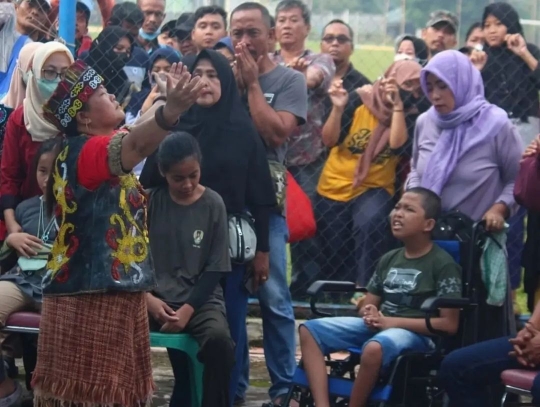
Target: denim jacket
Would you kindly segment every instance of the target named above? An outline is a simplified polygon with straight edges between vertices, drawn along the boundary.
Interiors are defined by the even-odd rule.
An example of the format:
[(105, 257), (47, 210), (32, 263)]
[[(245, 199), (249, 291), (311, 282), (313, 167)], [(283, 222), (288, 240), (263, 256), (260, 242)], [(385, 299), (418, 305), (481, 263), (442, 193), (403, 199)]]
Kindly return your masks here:
[(68, 139), (57, 159), (53, 171), (53, 185), (56, 202), (55, 215), (59, 230), (48, 261), (47, 268), (43, 281), (43, 296), (72, 295), (113, 291), (135, 292), (148, 291), (156, 286), (146, 223), (146, 198), (138, 181), (132, 173), (109, 179), (92, 192), (77, 182), (77, 164), (80, 151), (89, 138), (85, 135)]

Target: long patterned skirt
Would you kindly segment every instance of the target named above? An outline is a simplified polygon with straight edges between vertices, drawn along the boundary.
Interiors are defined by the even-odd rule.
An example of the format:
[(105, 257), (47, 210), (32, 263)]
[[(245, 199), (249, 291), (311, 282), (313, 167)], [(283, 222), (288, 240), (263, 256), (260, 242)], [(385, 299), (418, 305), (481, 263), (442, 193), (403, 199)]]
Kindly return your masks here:
[(147, 311), (144, 293), (107, 293), (43, 298), (42, 314), (38, 344), (38, 358), (32, 381), (35, 396), (34, 405), (38, 407), (101, 407), (105, 406), (137, 407), (149, 405), (155, 387), (152, 377), (152, 372)]

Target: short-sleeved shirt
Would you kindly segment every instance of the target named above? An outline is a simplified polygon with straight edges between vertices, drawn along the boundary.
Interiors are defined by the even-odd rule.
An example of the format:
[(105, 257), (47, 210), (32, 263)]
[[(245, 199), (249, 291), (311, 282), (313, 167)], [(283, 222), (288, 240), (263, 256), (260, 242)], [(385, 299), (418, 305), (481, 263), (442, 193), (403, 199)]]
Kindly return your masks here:
[[(157, 284), (154, 294), (175, 309), (187, 301), (195, 285), (203, 272), (231, 272), (228, 238), (228, 224), (225, 206), (221, 197), (213, 190), (206, 188), (202, 195), (196, 202), (186, 206), (180, 205), (172, 200), (167, 187), (158, 187), (150, 193), (148, 212), (150, 246), (154, 262)], [(208, 302), (224, 307), (223, 289), (218, 283)]]
[[(262, 91), (268, 103), (276, 112), (283, 111), (291, 113), (297, 118), (298, 125), (302, 125), (306, 123), (307, 113), (307, 95), (306, 91), (307, 87), (305, 77), (300, 72), (278, 65), (271, 71), (259, 76), (259, 83)], [(287, 149), (287, 144), (285, 143), (276, 148), (267, 148), (269, 158), (283, 164), (284, 162)]]
[(390, 195), (394, 195), (396, 169), (399, 159), (398, 155), (387, 145), (372, 161), (366, 177), (360, 186), (353, 188), (354, 173), (359, 159), (365, 153), (374, 130), (379, 122), (364, 104), (354, 111), (352, 122), (339, 140), (337, 145), (331, 149), (327, 160), (324, 166), (318, 183), (317, 192), (323, 197), (341, 202), (348, 202), (369, 190), (378, 188), (385, 189)]
[(420, 306), (409, 306), (392, 302), (388, 298), (395, 298), (397, 293), (422, 300), (430, 297), (439, 297), (460, 298), (462, 294), (461, 268), (445, 250), (434, 244), (432, 250), (422, 257), (411, 259), (405, 258), (405, 249), (396, 249), (383, 256), (379, 262), (377, 269), (367, 287), (369, 292), (381, 298), (380, 311), (387, 316), (414, 318), (424, 318), (426, 314), (420, 311)]
[[(315, 53), (307, 49), (302, 56), (310, 65), (320, 70), (323, 74), (323, 79), (320, 85), (314, 89), (304, 89), (308, 96), (308, 116), (305, 125), (296, 128), (290, 138), (286, 156), (287, 166), (297, 166), (310, 164), (314, 162), (322, 155), (325, 150), (322, 140), (322, 133), (323, 121), (325, 113), (325, 100), (328, 90), (335, 75), (335, 65), (333, 59), (329, 54)], [(271, 55), (275, 63), (283, 65), (284, 61), (279, 51)]]

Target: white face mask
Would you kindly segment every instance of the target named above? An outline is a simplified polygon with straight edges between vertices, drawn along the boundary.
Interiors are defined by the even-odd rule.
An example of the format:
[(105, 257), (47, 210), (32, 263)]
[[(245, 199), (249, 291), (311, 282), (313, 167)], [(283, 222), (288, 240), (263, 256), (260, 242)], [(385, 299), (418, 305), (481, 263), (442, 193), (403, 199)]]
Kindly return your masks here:
[(415, 58), (403, 53), (397, 53), (394, 58), (394, 62), (406, 60), (415, 60)]

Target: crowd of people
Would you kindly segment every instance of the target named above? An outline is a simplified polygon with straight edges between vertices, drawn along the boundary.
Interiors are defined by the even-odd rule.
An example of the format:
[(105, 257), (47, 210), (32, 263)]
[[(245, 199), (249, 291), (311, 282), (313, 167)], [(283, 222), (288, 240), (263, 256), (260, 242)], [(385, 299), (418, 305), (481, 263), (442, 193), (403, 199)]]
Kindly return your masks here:
[[(55, 39), (57, 3), (46, 0), (0, 1), (0, 98), (0, 241), (0, 330), (15, 311), (41, 312), (37, 365), (33, 372), (32, 387), (37, 405), (138, 406), (149, 403), (154, 392), (148, 331), (191, 333), (200, 346), (198, 358), (204, 365), (202, 407), (241, 405), (249, 385), (249, 352), (246, 327), (248, 299), (256, 296), (261, 310), (265, 358), (271, 382), (265, 407), (281, 406), (296, 368), (294, 299), (305, 299), (307, 286), (317, 279), (351, 281), (369, 291), (353, 298), (361, 317), (316, 319), (300, 326), (300, 346), (316, 407), (330, 406), (323, 355), (348, 347), (363, 347), (361, 365), (349, 405), (364, 407), (379, 374), (406, 350), (426, 351), (434, 347), (420, 309), (420, 301), (430, 296), (461, 297), (461, 267), (431, 240), (439, 217), (457, 213), (473, 222), (483, 221), (507, 259), (491, 271), (502, 277), (495, 288), (486, 282), (488, 304), (501, 307), (521, 284), (522, 265), (526, 265), (526, 290), (534, 297), (538, 284), (538, 249), (524, 250), (527, 209), (517, 205), (513, 191), (522, 158), (540, 152), (539, 49), (525, 40), (518, 13), (508, 3), (491, 3), (467, 33), (464, 46), (457, 51), (458, 17), (445, 10), (434, 11), (418, 37), (407, 33), (396, 40), (394, 61), (372, 82), (350, 61), (356, 45), (353, 29), (343, 20), (330, 20), (320, 34), (319, 53), (306, 47), (311, 25), (309, 8), (300, 0), (281, 0), (273, 15), (260, 3), (244, 2), (229, 14), (219, 6), (206, 6), (166, 22), (166, 0), (140, 0), (136, 3), (98, 1), (105, 28), (93, 39), (87, 33), (93, 2), (77, 1), (75, 52)], [(507, 337), (455, 351), (443, 363), (439, 376), (453, 406), (485, 405), (484, 387), (497, 383), (501, 370), (512, 366), (536, 367), (540, 357), (535, 347), (540, 338), (540, 310), (510, 343)], [(0, 332), (0, 407), (16, 405), (21, 393), (14, 361), (22, 353), (18, 337)], [(287, 281), (289, 230), (300, 217), (289, 211), (297, 196), (289, 196), (288, 178), (297, 184), (317, 227), (312, 237), (291, 241), (292, 282)], [(182, 351), (167, 349), (176, 381), (170, 403), (174, 407), (191, 405), (188, 358)], [(459, 311), (443, 309), (433, 323), (437, 329), (454, 335), (459, 324)], [(528, 229), (529, 240), (538, 233)]]

